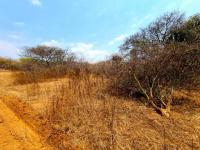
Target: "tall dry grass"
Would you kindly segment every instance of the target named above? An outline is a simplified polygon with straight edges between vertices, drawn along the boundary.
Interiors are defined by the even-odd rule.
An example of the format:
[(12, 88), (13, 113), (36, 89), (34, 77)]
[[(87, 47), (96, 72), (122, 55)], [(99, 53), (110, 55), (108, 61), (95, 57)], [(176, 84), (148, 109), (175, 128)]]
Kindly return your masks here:
[[(120, 149), (196, 149), (200, 148), (200, 132), (199, 127), (200, 121), (197, 116), (193, 115), (182, 117), (174, 115), (175, 116), (170, 119), (163, 118), (142, 104), (134, 101), (118, 97), (111, 96), (106, 92), (108, 80), (106, 78), (99, 76), (98, 77), (83, 71), (78, 73), (72, 71), (63, 78), (54, 78), (54, 80), (47, 80), (45, 76), (42, 79), (42, 83), (37, 81), (27, 84), (27, 98), (33, 97), (41, 101), (45, 100), (45, 102), (41, 104), (42, 106), (40, 111), (45, 119), (49, 121), (54, 131), (52, 134), (64, 133), (64, 136), (69, 137), (73, 144), (84, 149), (112, 149), (110, 150)], [(61, 141), (60, 149), (65, 149), (68, 145), (63, 141)]]
[(14, 74), (15, 82), (17, 84), (24, 84), (35, 83), (42, 82), (46, 81), (50, 79), (61, 78), (65, 76), (67, 74), (68, 70), (64, 67), (60, 66), (56, 66), (47, 68), (35, 66), (35, 67), (30, 70), (20, 71), (19, 71)]

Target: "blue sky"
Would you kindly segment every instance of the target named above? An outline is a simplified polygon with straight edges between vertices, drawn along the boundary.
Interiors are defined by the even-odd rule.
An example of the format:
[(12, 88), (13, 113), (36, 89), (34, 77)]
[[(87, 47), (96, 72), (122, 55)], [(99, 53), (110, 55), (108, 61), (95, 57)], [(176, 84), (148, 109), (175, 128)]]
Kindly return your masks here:
[(149, 23), (164, 13), (169, 11), (178, 10), (185, 12), (187, 17), (200, 11), (200, 0), (0, 0), (0, 56), (14, 58), (18, 58), (22, 49), (26, 46), (34, 46), (40, 44), (63, 47), (63, 48), (70, 47), (74, 53), (76, 53), (79, 57), (83, 57), (91, 62), (102, 60), (108, 57), (112, 53), (117, 52), (119, 46), (124, 40), (128, 36), (136, 32), (140, 28), (144, 27)]

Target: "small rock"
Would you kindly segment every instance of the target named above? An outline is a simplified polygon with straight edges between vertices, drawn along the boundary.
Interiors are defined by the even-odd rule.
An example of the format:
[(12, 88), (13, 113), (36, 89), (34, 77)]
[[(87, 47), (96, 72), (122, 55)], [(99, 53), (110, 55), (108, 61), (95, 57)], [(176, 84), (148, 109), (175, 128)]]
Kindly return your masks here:
[(1, 117), (0, 119), (0, 123), (3, 123), (3, 119)]

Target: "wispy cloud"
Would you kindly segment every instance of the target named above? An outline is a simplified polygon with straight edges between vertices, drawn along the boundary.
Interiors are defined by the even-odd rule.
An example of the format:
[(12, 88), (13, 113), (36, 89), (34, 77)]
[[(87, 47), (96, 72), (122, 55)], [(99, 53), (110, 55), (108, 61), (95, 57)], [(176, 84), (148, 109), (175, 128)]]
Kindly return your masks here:
[(31, 5), (40, 6), (42, 5), (42, 1), (40, 0), (31, 0), (29, 1), (33, 4)]
[(8, 34), (8, 37), (12, 39), (16, 39), (15, 40), (21, 39), (21, 35), (17, 34), (13, 34), (15, 33), (12, 34)]
[(107, 44), (112, 45), (113, 45), (120, 42), (124, 41), (125, 39), (128, 35), (126, 34), (122, 34), (116, 37)]
[(17, 27), (24, 27), (25, 25), (25, 23), (24, 22), (16, 21), (18, 22), (14, 22), (13, 25)]
[(145, 25), (149, 23), (149, 22), (157, 17), (156, 15), (150, 13), (148, 14), (147, 14), (141, 18), (135, 17), (133, 19), (133, 24), (131, 26), (132, 32), (134, 32), (141, 28), (142, 27), (147, 26)]
[(199, 9), (200, 1), (198, 0), (178, 0), (174, 1), (170, 1), (168, 4), (167, 6), (166, 4), (166, 10), (168, 11), (179, 10), (181, 12), (185, 13), (186, 17), (188, 17), (195, 14), (195, 13), (199, 13)]
[(8, 41), (6, 41), (0, 40), (0, 56), (16, 58), (20, 52), (20, 50), (15, 44)]
[(195, 1), (196, 0), (178, 0), (176, 1), (172, 1), (168, 3), (165, 7), (166, 7), (166, 10), (174, 10), (175, 8), (180, 10), (182, 10), (180, 11), (185, 10), (192, 5)]
[(24, 39), (23, 33), (15, 31), (11, 31), (13, 32), (8, 32), (7, 36), (9, 39), (16, 40), (20, 40)]
[(200, 5), (200, 1), (198, 0), (177, 0), (171, 1), (167, 0), (163, 0), (163, 1), (156, 2), (154, 6), (153, 4), (152, 7), (148, 10), (146, 14), (140, 15), (134, 15), (131, 21), (131, 27), (130, 25), (131, 33), (135, 33), (135, 32), (139, 31), (139, 29), (146, 27), (149, 23), (153, 21), (158, 17), (162, 15), (167, 12), (176, 11), (187, 12), (187, 11), (191, 12), (195, 7), (195, 4), (196, 6), (198, 2)]

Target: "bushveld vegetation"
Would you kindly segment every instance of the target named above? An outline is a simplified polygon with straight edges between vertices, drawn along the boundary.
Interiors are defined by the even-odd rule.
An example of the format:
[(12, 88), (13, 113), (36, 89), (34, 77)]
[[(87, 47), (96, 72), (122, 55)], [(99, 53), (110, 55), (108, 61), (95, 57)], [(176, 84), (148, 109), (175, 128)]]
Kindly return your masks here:
[[(143, 29), (126, 39), (120, 48), (120, 52), (116, 55), (114, 55), (108, 60), (94, 64), (90, 64), (86, 62), (79, 61), (74, 54), (71, 53), (69, 49), (65, 50), (61, 48), (46, 46), (41, 46), (25, 48), (22, 58), (18, 61), (0, 58), (0, 68), (5, 69), (13, 69), (17, 70), (14, 75), (15, 79), (15, 84), (27, 85), (27, 94), (29, 97), (34, 96), (48, 100), (43, 113), (43, 117), (48, 120), (54, 129), (71, 137), (73, 144), (86, 149), (146, 149), (150, 148), (155, 149), (172, 149), (194, 147), (200, 147), (199, 136), (199, 131), (193, 131), (193, 128), (188, 128), (189, 124), (180, 121), (178, 122), (171, 120), (166, 121), (166, 118), (171, 118), (171, 111), (177, 100), (176, 94), (178, 91), (199, 90), (200, 82), (200, 15), (198, 14), (186, 19), (183, 14), (176, 12), (170, 12), (158, 18), (147, 27)], [(160, 133), (156, 133), (152, 130), (145, 130), (149, 125), (159, 129)], [(145, 113), (154, 113), (154, 109), (158, 114), (154, 114), (155, 119), (149, 119)], [(58, 146), (61, 149), (65, 149), (68, 145), (61, 140)], [(188, 133), (178, 133), (180, 125), (184, 130), (188, 129)], [(187, 105), (199, 107), (195, 102)], [(133, 100), (143, 102), (132, 104)], [(143, 125), (137, 126), (139, 121), (143, 122)], [(198, 138), (190, 138), (191, 133)], [(52, 80), (56, 80), (54, 82), (50, 85)], [(159, 118), (159, 114), (164, 117)], [(158, 118), (159, 122), (154, 121)], [(159, 125), (162, 121), (163, 125)], [(140, 129), (144, 129), (143, 133)], [(193, 142), (197, 142), (196, 146)]]
[(113, 86), (116, 87), (126, 95), (140, 92), (151, 105), (159, 112), (163, 115), (169, 116), (173, 92), (175, 90), (192, 88), (194, 89), (199, 86), (200, 62), (200, 44), (199, 46), (200, 38), (199, 34), (200, 28), (200, 15), (196, 15), (184, 21), (184, 16), (178, 12), (173, 12), (171, 13), (165, 14), (152, 23), (146, 28), (142, 29), (137, 33), (129, 37), (120, 48), (122, 54), (118, 56), (118, 59), (114, 58), (115, 64), (118, 69), (114, 74), (117, 75)]
[(18, 62), (14, 60), (7, 58), (0, 57), (0, 69), (3, 69), (14, 70), (18, 69)]

